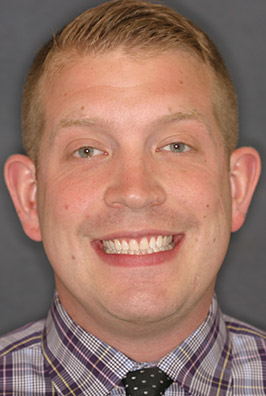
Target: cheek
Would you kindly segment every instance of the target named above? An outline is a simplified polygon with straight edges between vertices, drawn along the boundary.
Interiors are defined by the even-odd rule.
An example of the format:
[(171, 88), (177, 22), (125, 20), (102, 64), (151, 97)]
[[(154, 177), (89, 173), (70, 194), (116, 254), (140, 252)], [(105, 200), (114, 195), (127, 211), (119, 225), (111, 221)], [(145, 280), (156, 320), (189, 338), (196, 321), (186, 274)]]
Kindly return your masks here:
[(224, 199), (228, 200), (229, 194), (229, 184), (224, 182), (223, 177), (212, 171), (206, 169), (190, 170), (188, 169), (181, 172), (171, 174), (169, 178), (168, 189), (169, 195), (171, 195), (174, 200), (182, 202), (185, 207), (193, 209), (193, 211), (206, 215), (211, 212), (221, 209), (224, 205)]
[(210, 169), (200, 168), (192, 170), (188, 169), (176, 178), (177, 182), (171, 184), (170, 191), (172, 199), (172, 205), (182, 208), (183, 212), (194, 220), (197, 225), (197, 231), (194, 235), (194, 243), (197, 245), (202, 243), (215, 246), (221, 242), (222, 244), (226, 243), (230, 234), (231, 224), (231, 197), (229, 180), (226, 173), (223, 175), (210, 167)]
[(66, 225), (74, 224), (81, 221), (82, 219), (89, 218), (91, 213), (95, 211), (100, 201), (99, 197), (100, 197), (102, 188), (94, 177), (91, 178), (73, 173), (69, 174), (65, 174), (60, 177), (52, 178), (47, 177), (48, 182), (39, 189), (38, 196), (38, 207), (39, 215), (43, 223), (46, 224), (50, 222), (51, 228), (57, 224)]

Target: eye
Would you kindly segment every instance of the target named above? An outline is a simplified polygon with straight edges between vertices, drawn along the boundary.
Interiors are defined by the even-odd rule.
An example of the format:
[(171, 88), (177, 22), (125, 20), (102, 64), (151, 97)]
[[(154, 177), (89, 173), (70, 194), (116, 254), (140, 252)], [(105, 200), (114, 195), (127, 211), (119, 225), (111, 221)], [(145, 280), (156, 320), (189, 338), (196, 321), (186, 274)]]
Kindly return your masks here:
[(99, 150), (89, 146), (84, 146), (86, 147), (82, 147), (75, 151), (73, 154), (74, 157), (85, 158), (90, 158), (97, 155), (106, 154), (101, 150)]
[(178, 142), (175, 142), (171, 143), (162, 147), (161, 150), (168, 151), (170, 151), (174, 153), (180, 153), (185, 152), (191, 150), (191, 148), (187, 145), (183, 143)]

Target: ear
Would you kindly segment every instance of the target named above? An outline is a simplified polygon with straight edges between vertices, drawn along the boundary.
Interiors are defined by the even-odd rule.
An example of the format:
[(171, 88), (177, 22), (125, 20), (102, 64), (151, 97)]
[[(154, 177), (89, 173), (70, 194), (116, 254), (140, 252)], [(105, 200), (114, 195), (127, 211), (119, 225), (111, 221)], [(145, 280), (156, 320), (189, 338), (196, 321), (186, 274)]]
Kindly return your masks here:
[(4, 172), (5, 181), (24, 230), (28, 237), (36, 241), (41, 241), (41, 235), (37, 209), (36, 194), (37, 190), (36, 173), (35, 165), (27, 156), (21, 155), (12, 155), (6, 162)]
[(230, 160), (230, 179), (231, 185), (232, 207), (232, 232), (238, 231), (244, 222), (249, 206), (261, 172), (261, 162), (260, 157), (257, 151), (250, 147), (242, 147), (232, 152)]

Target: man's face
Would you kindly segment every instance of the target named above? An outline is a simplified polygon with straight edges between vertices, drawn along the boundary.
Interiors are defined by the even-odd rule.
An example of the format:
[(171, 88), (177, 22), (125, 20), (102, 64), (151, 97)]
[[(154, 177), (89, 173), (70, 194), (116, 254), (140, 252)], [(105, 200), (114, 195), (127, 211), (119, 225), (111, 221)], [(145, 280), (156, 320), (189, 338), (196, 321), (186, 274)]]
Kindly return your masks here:
[(216, 274), (224, 258), (228, 246), (231, 224), (231, 200), (227, 157), (213, 113), (211, 98), (212, 80), (206, 68), (181, 52), (171, 53), (136, 61), (117, 51), (101, 56), (83, 57), (46, 82), (45, 110), (46, 125), (40, 151), (38, 174), (38, 210), (44, 247), (55, 272), (57, 288), (65, 307), (78, 323), (88, 327), (88, 323), (101, 323), (158, 322), (166, 319), (178, 321), (192, 314), (202, 320), (207, 311), (212, 295)]

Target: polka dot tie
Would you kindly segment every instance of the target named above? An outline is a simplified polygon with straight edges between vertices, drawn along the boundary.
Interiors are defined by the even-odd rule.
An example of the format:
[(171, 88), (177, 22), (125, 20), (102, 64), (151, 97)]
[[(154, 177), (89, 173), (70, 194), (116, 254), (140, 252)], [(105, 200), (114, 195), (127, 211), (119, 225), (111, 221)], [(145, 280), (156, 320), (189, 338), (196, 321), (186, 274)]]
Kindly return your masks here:
[(126, 396), (158, 396), (163, 395), (165, 391), (171, 384), (173, 382), (163, 371), (156, 367), (152, 367), (131, 372), (128, 373), (126, 377), (122, 381), (126, 391)]

